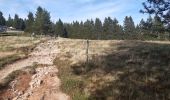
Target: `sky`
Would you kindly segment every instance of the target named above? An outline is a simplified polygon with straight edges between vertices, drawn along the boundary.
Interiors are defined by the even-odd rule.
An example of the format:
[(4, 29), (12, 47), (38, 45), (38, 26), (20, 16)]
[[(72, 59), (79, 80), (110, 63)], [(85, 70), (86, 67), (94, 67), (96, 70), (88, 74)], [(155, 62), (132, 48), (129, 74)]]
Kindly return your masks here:
[(71, 22), (76, 20), (80, 21), (84, 21), (87, 19), (95, 19), (96, 17), (101, 19), (103, 21), (105, 17), (111, 16), (109, 17), (113, 18), (117, 18), (120, 24), (123, 24), (123, 19), (124, 21), (125, 16), (132, 16), (133, 19), (136, 24), (139, 23), (142, 18), (146, 19), (148, 16), (147, 14), (143, 14), (139, 13), (139, 10), (143, 8), (142, 3), (143, 2), (147, 0), (0, 0), (0, 11), (2, 11), (6, 19), (7, 17), (8, 19), (9, 13), (13, 18), (14, 14), (18, 14), (20, 18), (27, 18), (28, 12), (32, 12), (35, 14), (37, 7), (40, 6), (50, 12), (52, 22), (53, 21), (54, 22), (58, 20), (59, 18), (64, 22)]

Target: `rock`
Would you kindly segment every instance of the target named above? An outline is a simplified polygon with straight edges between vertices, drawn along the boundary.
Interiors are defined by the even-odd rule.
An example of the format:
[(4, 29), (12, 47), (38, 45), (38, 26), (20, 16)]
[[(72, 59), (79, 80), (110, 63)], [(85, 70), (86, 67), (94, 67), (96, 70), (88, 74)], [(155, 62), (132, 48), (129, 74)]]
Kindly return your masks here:
[(30, 95), (31, 94), (27, 93), (25, 95), (26, 98), (30, 97)]
[(37, 83), (38, 87), (39, 86), (43, 83), (43, 80), (38, 80)]
[(23, 91), (19, 91), (18, 94), (18, 96), (20, 96), (24, 94), (24, 92)]
[(45, 75), (49, 74), (47, 73), (49, 72), (45, 72)]
[(52, 73), (52, 74), (49, 75), (52, 77), (54, 77), (56, 75)]
[(16, 97), (11, 100), (17, 100), (19, 98), (17, 97)]
[(37, 74), (36, 74), (32, 76), (32, 80), (33, 79), (37, 78)]

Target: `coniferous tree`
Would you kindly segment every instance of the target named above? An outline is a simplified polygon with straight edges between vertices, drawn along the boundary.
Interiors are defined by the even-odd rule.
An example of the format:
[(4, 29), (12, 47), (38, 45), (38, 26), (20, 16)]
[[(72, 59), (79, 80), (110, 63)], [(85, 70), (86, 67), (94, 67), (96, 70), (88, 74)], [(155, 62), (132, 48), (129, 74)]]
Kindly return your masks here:
[(113, 29), (114, 31), (113, 26), (113, 20), (109, 17), (107, 18), (105, 18), (103, 25), (103, 38), (106, 39), (112, 39), (113, 35)]
[(41, 33), (42, 35), (43, 29), (42, 31), (43, 27), (42, 19), (43, 11), (43, 10), (40, 6), (39, 8), (38, 6), (37, 11), (35, 15), (35, 24), (34, 25), (35, 31), (38, 35), (39, 34)]
[(154, 33), (158, 34), (159, 36), (161, 32), (162, 33), (164, 31), (164, 27), (162, 22), (159, 16), (155, 16), (153, 22), (153, 29)]
[(129, 27), (129, 19), (127, 15), (124, 20), (124, 31), (126, 34), (130, 32), (128, 31), (130, 31), (128, 25)]
[(144, 10), (142, 10), (139, 12), (153, 14), (156, 16), (161, 17), (159, 18), (163, 20), (160, 21), (163, 21), (165, 23), (170, 24), (170, 0), (146, 0), (146, 2), (143, 2)]
[(64, 37), (64, 26), (62, 21), (61, 20), (60, 18), (56, 23), (55, 30), (55, 37), (59, 36)]
[(73, 27), (72, 29), (72, 23), (65, 23), (65, 25), (64, 25), (67, 30), (68, 34), (69, 32), (69, 37), (71, 38), (75, 37), (73, 35), (73, 29), (72, 31)]
[(124, 33), (123, 28), (123, 26), (119, 25), (118, 24), (119, 29), (118, 27), (118, 34), (123, 34)]
[(52, 30), (50, 30), (52, 26), (52, 24), (50, 20), (50, 13), (44, 9), (40, 7), (38, 7), (37, 10), (35, 17), (35, 24), (34, 25), (36, 33), (42, 34), (46, 34), (45, 35), (49, 32)]
[(153, 24), (153, 20), (151, 16), (150, 15), (145, 24), (146, 31), (149, 35), (149, 33), (153, 33), (153, 26), (152, 28)]
[(56, 35), (54, 34), (55, 32), (55, 25), (52, 21), (50, 26), (51, 26), (49, 29), (49, 34), (48, 35), (52, 36)]
[(19, 30), (24, 30), (25, 28), (25, 22), (22, 18), (18, 18), (20, 17), (16, 14), (15, 14), (13, 23), (13, 27)]
[(26, 26), (25, 27), (25, 22), (21, 17), (19, 20), (19, 28), (20, 30), (24, 30)]
[(86, 39), (90, 39), (94, 38), (93, 35), (94, 26), (94, 22), (91, 20), (86, 20), (84, 23), (84, 32), (83, 33)]
[(101, 39), (101, 35), (103, 30), (102, 29), (102, 23), (100, 19), (98, 18), (96, 18), (95, 23), (95, 31), (96, 37), (97, 39)]
[(118, 34), (122, 33), (122, 29), (120, 25), (117, 23), (119, 23), (117, 19), (115, 17), (113, 20), (113, 28), (112, 26), (113, 30), (113, 34)]
[(89, 26), (90, 24), (89, 29), (89, 34), (90, 38), (88, 39), (95, 39), (96, 38), (95, 33), (95, 23), (91, 18), (90, 22)]
[(26, 21), (26, 27), (25, 31), (28, 32), (33, 32), (33, 30), (34, 26), (33, 28), (34, 22), (34, 16), (32, 12), (29, 12), (28, 17), (27, 15), (28, 19)]
[(63, 38), (64, 36), (64, 38), (68, 38), (68, 33), (66, 28), (64, 28)]
[(9, 27), (13, 26), (13, 20), (10, 15), (9, 15), (8, 19), (6, 25), (7, 23), (8, 28)]
[(73, 36), (82, 37), (80, 36), (84, 33), (81, 33), (80, 26), (79, 22), (77, 21), (73, 21), (72, 26), (72, 33), (75, 35)]
[(13, 23), (13, 27), (17, 29), (20, 29), (20, 19), (18, 15), (16, 14), (15, 14)]
[(124, 30), (126, 34), (134, 34), (135, 32), (135, 26), (133, 20), (131, 16), (129, 17), (126, 16), (124, 22)]
[(51, 31), (50, 28), (51, 30), (52, 24), (50, 19), (50, 17), (51, 19), (50, 14), (48, 11), (44, 10), (43, 13), (43, 31), (45, 34), (45, 35)]
[(2, 12), (0, 10), (0, 25), (5, 26), (6, 25), (6, 21), (4, 17)]
[(138, 29), (138, 33), (139, 32), (142, 34), (146, 33), (146, 28), (147, 30), (146, 25), (146, 21), (145, 23), (144, 19), (141, 19), (141, 20), (137, 28)]

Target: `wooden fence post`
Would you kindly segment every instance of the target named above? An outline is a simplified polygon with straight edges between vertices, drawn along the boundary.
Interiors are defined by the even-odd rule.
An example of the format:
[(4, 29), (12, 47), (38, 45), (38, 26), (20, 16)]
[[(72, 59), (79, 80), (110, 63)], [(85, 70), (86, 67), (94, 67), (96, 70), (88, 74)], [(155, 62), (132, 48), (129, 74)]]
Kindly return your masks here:
[(86, 49), (86, 65), (88, 65), (89, 61), (89, 53), (88, 55), (89, 49), (89, 40), (87, 38)]

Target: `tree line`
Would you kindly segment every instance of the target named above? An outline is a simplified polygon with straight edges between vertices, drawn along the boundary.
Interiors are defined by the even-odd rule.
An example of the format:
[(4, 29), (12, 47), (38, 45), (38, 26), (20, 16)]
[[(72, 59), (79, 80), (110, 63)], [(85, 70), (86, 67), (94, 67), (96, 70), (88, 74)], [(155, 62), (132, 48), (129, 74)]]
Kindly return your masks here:
[[(59, 36), (67, 38), (67, 37), (72, 38), (96, 39), (134, 39), (153, 38), (160, 38), (161, 35), (164, 35), (170, 32), (169, 28), (166, 28), (163, 21), (162, 21), (160, 16), (157, 15), (153, 16), (149, 16), (147, 20), (141, 19), (140, 23), (136, 25), (135, 24), (132, 17), (127, 15), (124, 19), (123, 25), (120, 25), (117, 19), (116, 18), (106, 17), (103, 22), (98, 18), (94, 19), (96, 20), (91, 19), (87, 19), (87, 20), (83, 22), (84, 21), (78, 22), (80, 21), (74, 21), (71, 23), (63, 23), (61, 19), (60, 19), (56, 22), (52, 22), (51, 19), (50, 13), (45, 9), (41, 7), (38, 7), (36, 12), (35, 15), (31, 12), (29, 12), (27, 18), (25, 19), (20, 18), (16, 13), (13, 19), (9, 14), (7, 21), (4, 17), (2, 12), (0, 12), (0, 25), (11, 27), (11, 26), (19, 30), (22, 30), (29, 33), (34, 33), (37, 35), (48, 35), (56, 37)], [(167, 36), (169, 39), (169, 35)]]

